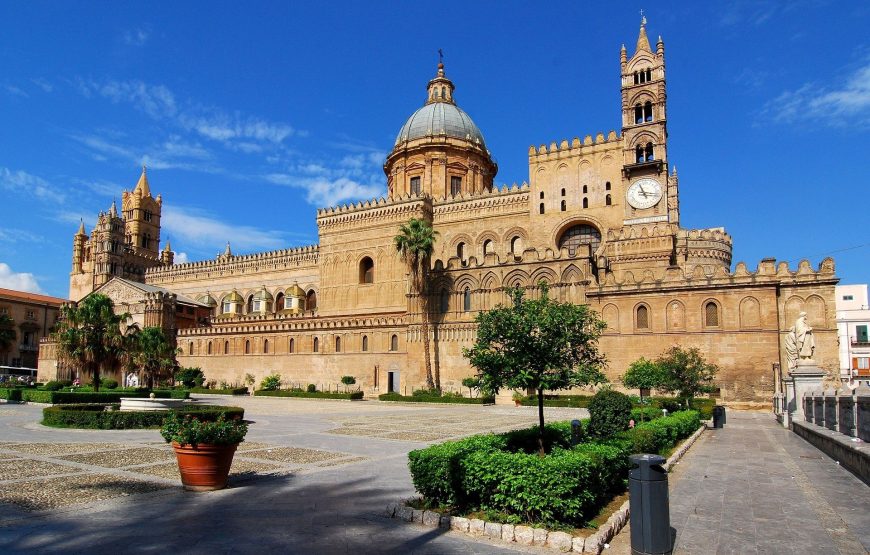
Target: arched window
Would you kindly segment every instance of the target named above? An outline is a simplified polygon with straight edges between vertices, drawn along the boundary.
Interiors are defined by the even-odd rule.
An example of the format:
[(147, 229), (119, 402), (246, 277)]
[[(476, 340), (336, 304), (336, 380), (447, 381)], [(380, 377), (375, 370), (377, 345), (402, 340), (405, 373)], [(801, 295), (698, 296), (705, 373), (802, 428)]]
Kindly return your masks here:
[(563, 198), (566, 194), (566, 190), (567, 189), (563, 188), (561, 190), (561, 196), (563, 196)]
[(189, 342), (188, 349), (188, 355), (193, 355), (193, 342)]
[(398, 351), (398, 337), (395, 333), (391, 336), (390, 347), (390, 351)]
[(290, 338), (288, 341), (288, 353), (294, 353), (295, 351), (295, 343), (294, 338)]
[(276, 296), (274, 308), (276, 313), (277, 312), (285, 308), (285, 298), (284, 294), (279, 292)]
[(566, 211), (566, 201), (564, 200), (562, 200), (560, 206), (562, 212)]
[(610, 191), (611, 189), (611, 184), (608, 180), (605, 185), (605, 189), (606, 191)]
[(229, 354), (229, 341), (225, 341), (224, 346), (224, 355)]
[(634, 79), (634, 84), (639, 84), (639, 75), (637, 71), (635, 71), (633, 75)]
[(510, 252), (515, 255), (520, 255), (522, 248), (522, 242), (520, 236), (514, 236), (510, 242)]
[(583, 209), (588, 208), (588, 198), (586, 197), (584, 197), (582, 203), (582, 207), (585, 208)]
[(463, 312), (467, 312), (471, 310), (471, 293), (470, 289), (467, 285), (463, 292)]
[(465, 261), (466, 251), (464, 242), (459, 242), (456, 248), (456, 255), (461, 261)]
[(412, 177), (410, 180), (410, 191), (412, 195), (420, 195), (420, 185), (421, 177)]
[(252, 294), (253, 295), (249, 295), (247, 302), (247, 307), (246, 314), (250, 314), (254, 312), (254, 295)]
[(641, 145), (637, 145), (635, 150), (636, 158), (636, 163), (642, 163), (644, 160), (644, 155), (643, 148)]
[(305, 303), (306, 310), (312, 310), (316, 309), (317, 305), (317, 297), (316, 293), (313, 289), (307, 292)]
[(540, 203), (539, 208), (539, 212), (540, 214), (544, 214), (545, 212), (545, 208), (544, 203)]
[(719, 310), (718, 306), (715, 302), (711, 301), (705, 304), (704, 316), (705, 320), (705, 326), (710, 327), (718, 327), (720, 319), (719, 318)]
[(646, 71), (646, 81), (648, 82), (652, 80), (651, 75), (651, 69), (648, 68)]
[(652, 104), (649, 100), (644, 104), (643, 111), (644, 122), (651, 122), (653, 119), (653, 111)]
[(485, 240), (483, 244), (483, 254), (485, 255), (494, 252), (493, 241), (491, 240)]
[(251, 349), (250, 342), (251, 341), (247, 340), (245, 342), (245, 354), (249, 354), (251, 353)]
[(313, 339), (313, 349), (312, 349), (315, 353), (319, 352), (319, 338), (315, 337)]
[(446, 88), (442, 86), (441, 89), (441, 98), (445, 98), (446, 95), (445, 90)]
[(539, 194), (539, 199), (544, 199), (544, 193), (542, 190)]
[(612, 205), (612, 198), (610, 194), (607, 194), (605, 198), (605, 205), (608, 206)]
[(449, 308), (449, 290), (445, 288), (440, 291), (439, 304), (440, 312), (444, 313), (448, 312)]
[(578, 224), (566, 230), (561, 236), (558, 244), (559, 248), (568, 248), (569, 253), (573, 255), (576, 251), (578, 246), (587, 244), (591, 245), (591, 250), (594, 252), (600, 244), (601, 240), (601, 235), (596, 227), (586, 224)]
[(341, 350), (341, 337), (336, 337), (335, 340), (335, 352), (340, 354)]
[(650, 161), (654, 160), (654, 154), (653, 145), (650, 141), (650, 143), (647, 143), (645, 150), (646, 161)]
[(269, 352), (269, 343), (268, 339), (265, 339), (263, 345), (263, 352), (264, 354), (268, 354)]
[(636, 310), (636, 329), (649, 329), (649, 309), (644, 305), (639, 305)]
[(588, 187), (587, 185), (583, 185), (582, 189), (582, 193), (585, 194), (589, 193), (588, 192)]
[(640, 104), (636, 104), (634, 109), (635, 119), (635, 124), (639, 124), (643, 122), (643, 110)]
[(212, 343), (210, 340), (207, 345), (207, 354), (210, 355), (212, 354)]
[(359, 283), (364, 284), (371, 284), (374, 280), (374, 261), (369, 257), (364, 257), (359, 264)]
[(368, 352), (368, 337), (365, 335), (363, 335), (362, 338), (361, 350), (364, 352)]

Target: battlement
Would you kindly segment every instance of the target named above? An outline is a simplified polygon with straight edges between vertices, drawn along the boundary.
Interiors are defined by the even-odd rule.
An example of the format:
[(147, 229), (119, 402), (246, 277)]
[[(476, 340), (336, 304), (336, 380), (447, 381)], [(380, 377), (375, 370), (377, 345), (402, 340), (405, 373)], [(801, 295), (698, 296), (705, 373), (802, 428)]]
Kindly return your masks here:
[(297, 332), (360, 328), (393, 327), (406, 325), (405, 314), (396, 312), (376, 315), (331, 317), (313, 316), (309, 314), (248, 315), (218, 320), (212, 320), (211, 325), (206, 327), (187, 328), (178, 330), (178, 339), (227, 334), (292, 331)]
[(150, 284), (166, 282), (182, 277), (194, 279), (200, 277), (208, 277), (216, 272), (220, 274), (252, 270), (256, 271), (267, 265), (271, 269), (316, 265), (319, 251), (319, 245), (310, 245), (306, 246), (243, 255), (221, 254), (214, 260), (206, 260), (146, 269), (146, 281)]
[(405, 221), (421, 212), (431, 212), (431, 200), (428, 196), (407, 194), (386, 198), (385, 197), (317, 210), (317, 225), (322, 230), (350, 225), (358, 221), (378, 219), (383, 220)]
[(577, 136), (571, 141), (570, 146), (566, 139), (562, 140), (558, 146), (554, 141), (548, 146), (543, 144), (536, 148), (534, 145), (530, 146), (529, 151), (530, 162), (534, 161), (537, 162), (546, 161), (554, 156), (575, 155), (588, 154), (597, 150), (608, 149), (617, 146), (612, 143), (618, 143), (621, 148), (622, 136), (613, 130), (609, 130), (606, 139), (602, 132), (597, 133), (593, 141), (592, 135), (586, 135), (582, 142)]

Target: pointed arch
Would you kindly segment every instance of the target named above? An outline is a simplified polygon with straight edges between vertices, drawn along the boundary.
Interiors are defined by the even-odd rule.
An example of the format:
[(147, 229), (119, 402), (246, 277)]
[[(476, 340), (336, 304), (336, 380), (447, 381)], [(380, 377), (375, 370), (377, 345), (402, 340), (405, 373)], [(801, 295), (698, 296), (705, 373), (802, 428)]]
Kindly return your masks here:
[(607, 325), (607, 330), (618, 333), (620, 331), (619, 320), (619, 309), (615, 304), (609, 303), (602, 308), (602, 317)]
[(741, 329), (757, 329), (761, 327), (760, 304), (756, 298), (752, 297), (746, 297), (741, 300), (739, 307), (739, 316)]
[(667, 328), (669, 331), (674, 330), (681, 330), (685, 329), (686, 323), (685, 306), (680, 300), (672, 300), (667, 307), (667, 312), (666, 316), (667, 320)]

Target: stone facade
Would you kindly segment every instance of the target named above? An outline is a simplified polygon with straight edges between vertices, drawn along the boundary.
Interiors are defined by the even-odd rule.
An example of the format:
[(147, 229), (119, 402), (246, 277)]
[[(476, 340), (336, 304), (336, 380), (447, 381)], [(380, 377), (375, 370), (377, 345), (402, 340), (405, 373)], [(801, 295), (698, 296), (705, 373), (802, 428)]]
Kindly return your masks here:
[[(784, 364), (784, 336), (800, 310), (808, 312), (817, 340), (816, 360), (827, 370), (837, 366), (833, 260), (826, 259), (815, 269), (805, 260), (795, 269), (766, 258), (752, 271), (742, 262), (732, 268), (732, 239), (722, 228), (692, 230), (681, 228), (677, 170), (668, 159), (664, 41), (660, 38), (652, 49), (643, 22), (633, 56), (621, 49), (621, 132), (601, 133), (529, 148), (529, 183), (499, 187), (492, 185), (497, 168), (479, 130), (457, 103), (442, 63), (427, 87), (427, 101), (403, 126), (385, 163), (387, 197), (317, 210), (319, 245), (237, 256), (229, 248), (214, 260), (172, 265), (171, 253), (136, 247), (136, 233), (159, 241), (159, 227), (142, 231), (110, 214), (102, 216), (98, 228), (115, 225), (128, 229), (124, 276), (192, 298), (213, 309), (209, 323), (177, 331), (182, 364), (201, 367), (209, 379), (238, 382), (249, 372), (260, 378), (277, 371), (289, 382), (330, 384), (351, 373), (366, 392), (407, 391), (426, 385), (419, 303), (409, 288), (408, 272), (392, 245), (399, 226), (413, 217), (426, 219), (439, 232), (427, 289), (433, 366), (440, 372), (442, 386), (456, 390), (472, 371), (461, 352), (475, 340), (474, 315), (505, 301), (504, 286), (534, 287), (543, 280), (559, 300), (591, 304), (609, 324), (601, 343), (609, 361), (609, 377), (616, 381), (630, 362), (642, 356), (653, 357), (672, 345), (695, 346), (724, 369), (718, 379), (725, 401), (767, 401), (774, 392), (771, 364)], [(106, 266), (95, 258), (95, 233), (87, 240), (82, 229), (76, 237), (71, 297), (78, 298), (101, 283)], [(139, 186), (124, 199), (148, 198)], [(125, 218), (140, 218), (125, 207)], [(159, 196), (151, 214), (159, 214)]]
[(37, 363), (40, 341), (49, 334), (56, 324), (61, 306), (66, 300), (44, 295), (0, 288), (0, 315), (11, 317), (15, 338), (7, 348), (0, 351), (0, 366), (22, 367), (32, 369), (37, 368)]

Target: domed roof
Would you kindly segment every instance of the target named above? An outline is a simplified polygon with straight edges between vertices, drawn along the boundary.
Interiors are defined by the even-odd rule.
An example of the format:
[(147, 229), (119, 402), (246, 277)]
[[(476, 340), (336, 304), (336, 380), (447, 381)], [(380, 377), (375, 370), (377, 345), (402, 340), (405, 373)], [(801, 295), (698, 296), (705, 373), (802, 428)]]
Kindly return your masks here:
[(208, 305), (208, 306), (213, 307), (217, 305), (217, 303), (215, 299), (208, 293), (207, 294), (198, 298), (198, 302)]
[(273, 297), (263, 285), (263, 288), (256, 293), (255, 292), (254, 298), (255, 300), (266, 301), (272, 301)]
[(285, 294), (287, 296), (295, 297), (300, 298), (304, 298), (306, 295), (305, 291), (299, 286), (296, 281), (292, 286), (286, 289)]
[(467, 140), (485, 149), (485, 141), (480, 130), (467, 113), (455, 105), (447, 102), (433, 102), (422, 107), (412, 114), (400, 130), (396, 139), (396, 143), (427, 137), (444, 136)]
[(226, 297), (224, 299), (225, 302), (230, 302), (243, 303), (244, 301), (240, 294), (234, 290), (233, 292), (232, 292)]

